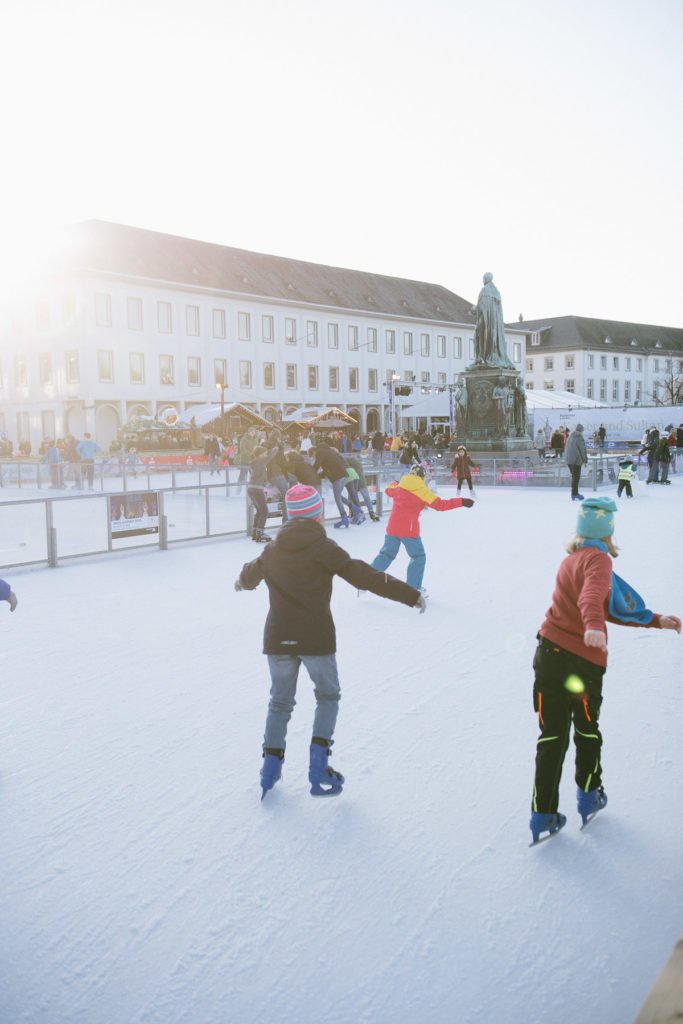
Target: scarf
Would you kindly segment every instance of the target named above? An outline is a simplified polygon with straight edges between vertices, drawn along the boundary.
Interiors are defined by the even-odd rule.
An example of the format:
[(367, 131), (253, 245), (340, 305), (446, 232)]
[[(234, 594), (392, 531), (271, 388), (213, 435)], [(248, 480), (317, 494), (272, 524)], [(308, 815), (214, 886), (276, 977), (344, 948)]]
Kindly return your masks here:
[[(646, 608), (643, 598), (624, 580), (612, 570), (609, 610), (611, 617), (617, 621), (627, 624), (636, 623), (642, 625), (648, 625), (654, 617), (654, 612)], [(581, 542), (581, 547), (593, 547), (609, 554), (607, 546), (603, 541), (594, 539), (586, 539)]]

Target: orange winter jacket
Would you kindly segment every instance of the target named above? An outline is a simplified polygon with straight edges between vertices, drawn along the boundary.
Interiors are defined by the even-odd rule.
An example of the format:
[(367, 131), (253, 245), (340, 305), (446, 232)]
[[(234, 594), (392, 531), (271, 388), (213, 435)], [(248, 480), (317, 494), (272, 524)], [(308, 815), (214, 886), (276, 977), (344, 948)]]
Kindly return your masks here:
[(398, 537), (413, 538), (420, 536), (419, 515), (426, 506), (439, 512), (463, 507), (463, 498), (441, 499), (429, 489), (422, 478), (413, 473), (404, 475), (399, 482), (393, 482), (386, 489), (385, 494), (394, 501), (385, 533)]

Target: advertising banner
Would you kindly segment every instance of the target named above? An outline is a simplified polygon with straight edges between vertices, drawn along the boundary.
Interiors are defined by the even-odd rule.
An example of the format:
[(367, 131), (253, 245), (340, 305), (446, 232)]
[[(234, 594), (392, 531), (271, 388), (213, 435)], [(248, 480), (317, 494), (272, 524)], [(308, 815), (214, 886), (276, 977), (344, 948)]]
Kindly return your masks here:
[(129, 537), (151, 534), (159, 534), (159, 493), (155, 491), (149, 491), (130, 494), (125, 493), (110, 495), (109, 500), (111, 535), (113, 540)]
[(593, 434), (603, 424), (606, 429), (606, 445), (628, 442), (640, 442), (646, 430), (655, 426), (662, 434), (666, 427), (672, 425), (676, 428), (683, 420), (683, 406), (652, 406), (648, 407), (630, 406), (625, 409), (611, 407), (597, 408), (547, 409), (536, 408), (533, 412), (533, 432), (541, 428), (554, 430), (559, 427), (568, 427), (570, 431), (574, 429), (577, 423), (583, 424), (586, 439), (589, 444)]

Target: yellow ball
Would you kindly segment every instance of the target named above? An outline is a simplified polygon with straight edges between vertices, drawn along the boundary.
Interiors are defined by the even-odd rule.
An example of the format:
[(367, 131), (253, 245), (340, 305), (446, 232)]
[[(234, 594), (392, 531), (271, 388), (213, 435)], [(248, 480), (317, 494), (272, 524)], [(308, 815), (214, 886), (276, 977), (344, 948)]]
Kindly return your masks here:
[(564, 684), (565, 688), (572, 694), (579, 694), (584, 692), (585, 688), (584, 683), (580, 677), (576, 675), (570, 675), (566, 680)]

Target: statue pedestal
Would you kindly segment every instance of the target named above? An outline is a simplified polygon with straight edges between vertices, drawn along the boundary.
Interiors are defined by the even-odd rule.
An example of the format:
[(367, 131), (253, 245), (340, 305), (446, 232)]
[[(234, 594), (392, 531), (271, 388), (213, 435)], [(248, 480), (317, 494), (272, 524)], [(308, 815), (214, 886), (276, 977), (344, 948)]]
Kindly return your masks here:
[(467, 410), (464, 427), (465, 438), (457, 437), (473, 452), (489, 453), (493, 455), (512, 455), (519, 457), (536, 454), (528, 429), (524, 388), (517, 370), (512, 367), (501, 367), (484, 364), (472, 364), (465, 372), (467, 400)]

